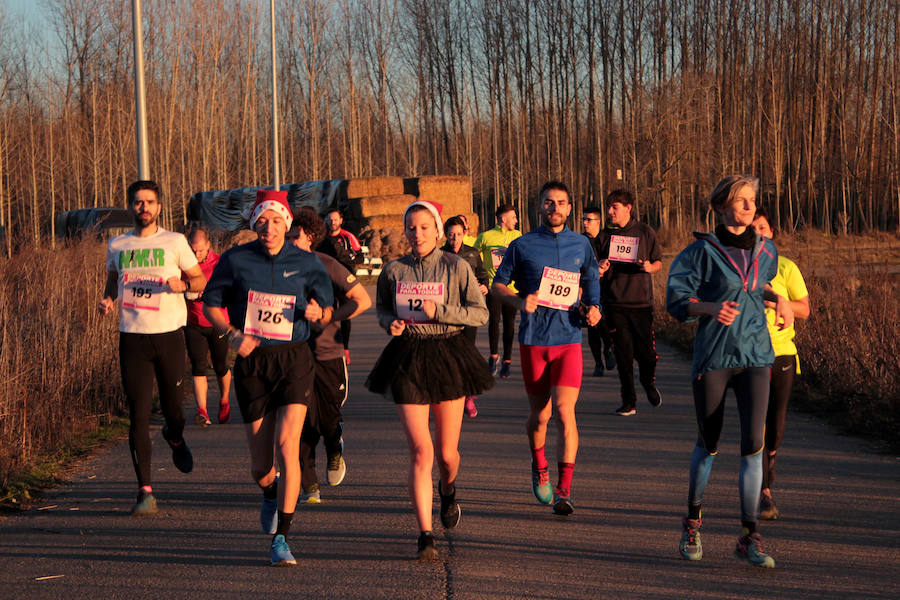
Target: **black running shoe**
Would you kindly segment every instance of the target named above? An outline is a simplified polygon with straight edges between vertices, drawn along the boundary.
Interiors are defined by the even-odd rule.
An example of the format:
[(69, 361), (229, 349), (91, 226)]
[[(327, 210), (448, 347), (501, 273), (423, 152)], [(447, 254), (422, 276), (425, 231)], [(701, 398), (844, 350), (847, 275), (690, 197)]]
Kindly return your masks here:
[(172, 451), (172, 459), (174, 464), (178, 470), (184, 473), (190, 473), (193, 468), (193, 460), (192, 455), (183, 437), (180, 441), (174, 441), (169, 438), (168, 433), (168, 426), (163, 426), (162, 434)]
[(615, 413), (621, 416), (631, 416), (636, 414), (636, 407), (625, 405), (624, 404), (617, 409), (616, 409)]
[(490, 373), (492, 377), (496, 377), (499, 371), (500, 363), (499, 357), (491, 356), (488, 361), (488, 366)]
[(499, 377), (504, 379), (509, 378), (511, 369), (511, 361), (504, 360), (500, 369), (499, 373)]
[(601, 363), (595, 363), (595, 365), (594, 369), (592, 373), (592, 377), (603, 377), (604, 375), (604, 369)]
[(422, 532), (419, 537), (417, 543), (417, 560), (421, 562), (426, 562), (436, 560), (440, 557), (437, 550), (436, 550), (434, 538), (431, 531), (426, 532)]
[(607, 346), (603, 351), (605, 364), (607, 370), (612, 370), (616, 368), (616, 361), (614, 351), (611, 346)]
[(438, 485), (438, 491), (441, 505), (440, 516), (442, 524), (445, 529), (450, 529), (454, 528), (459, 524), (461, 517), (461, 510), (455, 498), (456, 489), (454, 484), (453, 490), (450, 494), (445, 496), (441, 490), (441, 483), (439, 480)]
[(649, 386), (645, 386), (645, 391), (647, 395), (647, 398), (652, 407), (656, 408), (660, 406), (662, 402), (661, 394), (658, 389), (656, 385), (651, 383)]
[(553, 512), (558, 515), (567, 516), (574, 512), (574, 507), (571, 500), (569, 490), (559, 488), (554, 489), (553, 506)]

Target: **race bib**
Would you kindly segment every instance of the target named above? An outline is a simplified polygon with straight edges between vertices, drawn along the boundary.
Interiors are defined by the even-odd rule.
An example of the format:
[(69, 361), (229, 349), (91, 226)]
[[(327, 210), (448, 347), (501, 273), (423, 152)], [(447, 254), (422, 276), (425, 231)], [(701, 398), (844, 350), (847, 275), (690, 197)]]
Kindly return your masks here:
[(545, 266), (540, 283), (537, 302), (539, 305), (554, 309), (567, 310), (578, 301), (580, 274)]
[(440, 282), (408, 282), (398, 281), (396, 289), (395, 302), (398, 317), (407, 323), (424, 323), (435, 322), (426, 316), (423, 306), (425, 300), (430, 300), (438, 304), (444, 303), (444, 284)]
[(159, 311), (161, 298), (164, 286), (164, 280), (159, 276), (141, 274), (123, 273), (123, 292), (122, 307), (143, 310)]
[(248, 293), (248, 303), (244, 329), (244, 333), (271, 339), (287, 341), (292, 340), (296, 296), (265, 293), (251, 290)]
[(637, 255), (639, 243), (639, 238), (633, 237), (613, 235), (610, 240), (610, 246), (608, 260), (618, 262), (633, 263), (637, 262)]
[(493, 248), (490, 250), (491, 254), (492, 265), (495, 270), (499, 267), (506, 252), (507, 248), (503, 247)]

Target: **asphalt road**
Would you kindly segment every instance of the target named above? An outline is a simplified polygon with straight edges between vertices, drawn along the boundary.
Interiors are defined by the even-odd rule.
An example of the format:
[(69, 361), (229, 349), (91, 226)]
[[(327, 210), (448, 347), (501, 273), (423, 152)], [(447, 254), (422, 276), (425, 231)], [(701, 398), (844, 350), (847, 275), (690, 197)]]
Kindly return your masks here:
[[(406, 489), (407, 449), (393, 405), (365, 391), (361, 383), (386, 340), (370, 311), (355, 322), (352, 337), (351, 396), (345, 408), (347, 477), (341, 487), (322, 487), (323, 504), (298, 508), (290, 541), (299, 566), (282, 570), (268, 567), (269, 537), (258, 530), (259, 490), (249, 478), (248, 454), (241, 424), (186, 429), (186, 437), (195, 457), (195, 471), (187, 476), (174, 469), (157, 423), (154, 435), (154, 490), (161, 506), (158, 516), (142, 519), (128, 517), (136, 488), (125, 439), (82, 461), (69, 483), (47, 497), (35, 510), (0, 519), (0, 598), (425, 598), (860, 598), (897, 599), (900, 580), (900, 457), (874, 453), (863, 440), (841, 436), (813, 417), (791, 412), (780, 456), (776, 498), (783, 517), (760, 525), (765, 547), (778, 563), (774, 570), (754, 569), (735, 560), (731, 553), (739, 529), (738, 472), (738, 431), (733, 399), (704, 506), (704, 559), (694, 564), (680, 559), (677, 549), (686, 497), (689, 455), (696, 435), (686, 358), (660, 345), (659, 383), (665, 401), (657, 410), (642, 402), (635, 417), (617, 417), (618, 387), (616, 377), (586, 378), (578, 406), (580, 447), (573, 486), (574, 515), (558, 518), (531, 497), (528, 447), (524, 432), (526, 401), (516, 357), (512, 376), (479, 399), (479, 416), (464, 421), (461, 444), (462, 466), (457, 485), (463, 515), (459, 529), (445, 533), (435, 517), (435, 532), (443, 561), (427, 565), (413, 561), (417, 531)], [(486, 352), (486, 331), (481, 331), (478, 344)], [(320, 451), (320, 476), (324, 476), (324, 451)], [(591, 363), (585, 343), (585, 365)]]

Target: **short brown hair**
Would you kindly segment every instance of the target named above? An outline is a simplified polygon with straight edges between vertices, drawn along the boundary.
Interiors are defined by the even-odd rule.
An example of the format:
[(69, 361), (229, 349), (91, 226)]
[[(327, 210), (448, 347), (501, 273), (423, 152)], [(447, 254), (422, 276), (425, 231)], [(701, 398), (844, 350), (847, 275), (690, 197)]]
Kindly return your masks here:
[(623, 189), (616, 189), (609, 193), (606, 199), (606, 206), (608, 207), (617, 202), (626, 205), (634, 206), (634, 196), (630, 191)]
[(302, 207), (295, 213), (292, 225), (292, 229), (301, 229), (307, 235), (311, 236), (311, 246), (314, 250), (325, 237), (325, 226), (323, 220), (314, 209), (307, 207)]

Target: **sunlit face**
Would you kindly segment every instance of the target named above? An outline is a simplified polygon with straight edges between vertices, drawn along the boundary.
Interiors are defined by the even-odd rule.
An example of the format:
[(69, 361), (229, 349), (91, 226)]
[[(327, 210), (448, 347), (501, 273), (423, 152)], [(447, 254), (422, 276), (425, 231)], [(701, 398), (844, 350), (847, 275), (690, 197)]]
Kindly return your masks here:
[(273, 210), (264, 210), (260, 215), (255, 223), (254, 228), (262, 245), (272, 254), (277, 254), (281, 249), (284, 243), (286, 233), (288, 229), (287, 223), (279, 213)]
[(769, 223), (766, 217), (761, 216), (752, 221), (752, 226), (757, 234), (762, 236), (766, 238), (773, 238), (773, 232)]
[(293, 245), (298, 248), (305, 251), (310, 252), (312, 251), (312, 236), (306, 233), (301, 226), (298, 230), (298, 237), (291, 241)]
[(142, 228), (146, 228), (155, 224), (161, 211), (161, 204), (155, 191), (148, 189), (137, 190), (134, 201), (131, 206), (136, 227)]
[(556, 189), (549, 189), (544, 191), (541, 198), (542, 203), (541, 212), (544, 225), (554, 229), (564, 226), (571, 211), (571, 205), (569, 196), (565, 191)]
[(340, 212), (336, 211), (332, 211), (325, 217), (325, 224), (328, 234), (332, 235), (336, 235), (339, 231), (343, 222)]
[(193, 241), (190, 244), (192, 250), (199, 264), (202, 263), (207, 259), (211, 246), (209, 240), (202, 235), (196, 235), (191, 237)]
[(612, 202), (608, 208), (608, 216), (611, 223), (617, 227), (624, 227), (631, 219), (632, 206), (628, 204), (624, 204), (620, 202)]
[(405, 222), (405, 236), (412, 249), (412, 253), (418, 257), (424, 257), (433, 251), (437, 244), (440, 234), (433, 216), (428, 210), (417, 210), (408, 212)]
[(584, 233), (593, 238), (599, 234), (601, 227), (601, 219), (599, 214), (595, 213), (585, 213), (582, 220)]
[(515, 229), (518, 223), (517, 215), (515, 210), (511, 210), (503, 213), (499, 216), (499, 223), (502, 229), (507, 231), (511, 231)]
[(756, 195), (753, 187), (749, 185), (744, 185), (738, 191), (735, 196), (721, 212), (724, 221), (726, 226), (747, 227), (752, 224), (756, 211)]
[(463, 244), (463, 240), (465, 233), (464, 228), (460, 225), (452, 225), (447, 232), (447, 239), (454, 252), (459, 253), (460, 250)]

